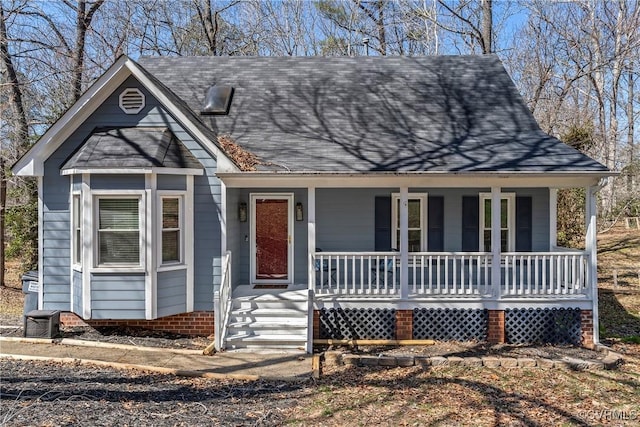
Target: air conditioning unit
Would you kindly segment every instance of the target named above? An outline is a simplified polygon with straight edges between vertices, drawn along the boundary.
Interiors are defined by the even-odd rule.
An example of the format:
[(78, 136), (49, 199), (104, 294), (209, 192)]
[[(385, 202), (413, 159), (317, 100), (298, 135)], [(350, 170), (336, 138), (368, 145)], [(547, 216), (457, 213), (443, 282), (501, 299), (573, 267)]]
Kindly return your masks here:
[(33, 310), (24, 315), (24, 329), (23, 333), (24, 337), (33, 338), (54, 338), (60, 335), (60, 311), (54, 310)]

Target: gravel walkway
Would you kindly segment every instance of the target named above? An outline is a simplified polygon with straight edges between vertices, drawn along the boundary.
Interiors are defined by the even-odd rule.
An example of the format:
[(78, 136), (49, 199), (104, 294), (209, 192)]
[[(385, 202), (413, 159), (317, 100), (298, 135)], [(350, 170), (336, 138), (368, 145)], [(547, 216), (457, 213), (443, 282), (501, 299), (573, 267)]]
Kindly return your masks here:
[(135, 371), (124, 371), (86, 365), (74, 365), (53, 363), (0, 360), (0, 399), (2, 403), (0, 414), (0, 426), (46, 425), (51, 426), (151, 426), (272, 425), (280, 425), (284, 421), (283, 411), (296, 405), (296, 399), (302, 396), (307, 385), (283, 382), (275, 383), (264, 381), (249, 382), (226, 380), (212, 380), (148, 374)]

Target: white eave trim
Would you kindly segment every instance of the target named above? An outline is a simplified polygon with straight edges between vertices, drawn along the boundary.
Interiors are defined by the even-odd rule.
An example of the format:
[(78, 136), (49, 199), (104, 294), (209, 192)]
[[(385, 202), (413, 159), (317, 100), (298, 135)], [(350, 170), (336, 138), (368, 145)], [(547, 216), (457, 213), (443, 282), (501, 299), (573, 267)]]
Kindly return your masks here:
[(518, 187), (540, 187), (571, 188), (582, 187), (586, 185), (596, 185), (602, 178), (619, 174), (615, 172), (603, 172), (409, 172), (403, 173), (399, 172), (345, 173), (339, 172), (261, 172), (217, 173), (216, 175), (230, 188), (252, 187), (257, 188), (282, 187), (295, 188), (305, 188), (311, 185), (318, 188), (325, 187), (400, 187), (404, 186), (413, 187), (448, 187), (487, 188), (496, 186), (505, 188)]
[(131, 75), (137, 78), (140, 83), (155, 96), (158, 100), (184, 128), (202, 144), (216, 157), (217, 169), (226, 172), (239, 172), (238, 168), (215, 143), (203, 134), (157, 87), (140, 69), (135, 62), (123, 55), (82, 95), (80, 99), (67, 110), (45, 133), (38, 141), (12, 168), (13, 173), (20, 176), (44, 176), (44, 163), (77, 128)]
[(188, 168), (168, 168), (162, 167), (140, 168), (130, 168), (124, 167), (122, 168), (75, 168), (62, 170), (60, 175), (67, 176), (65, 175), (88, 174), (147, 174), (170, 175), (203, 175), (204, 171), (203, 169)]

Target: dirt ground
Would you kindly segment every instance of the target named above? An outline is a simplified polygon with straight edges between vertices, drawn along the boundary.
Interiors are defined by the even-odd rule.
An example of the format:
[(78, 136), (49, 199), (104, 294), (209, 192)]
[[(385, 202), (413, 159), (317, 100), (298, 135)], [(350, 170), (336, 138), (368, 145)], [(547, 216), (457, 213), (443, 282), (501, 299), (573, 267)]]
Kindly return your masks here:
[[(616, 371), (578, 371), (516, 368), (511, 370), (467, 367), (393, 368), (366, 368), (326, 367), (320, 380), (299, 384), (268, 382), (246, 382), (185, 378), (80, 365), (0, 360), (0, 426), (43, 425), (76, 425), (80, 426), (123, 425), (187, 426), (212, 425), (263, 425), (340, 426), (379, 425), (503, 426), (586, 426), (597, 425), (638, 426), (640, 422), (640, 282), (630, 273), (622, 273), (622, 267), (632, 270), (640, 264), (640, 233), (615, 230), (600, 236), (599, 272), (601, 335), (626, 360)], [(4, 304), (6, 295), (18, 302), (20, 297), (14, 293), (2, 293)], [(618, 285), (613, 287), (613, 269), (618, 268)]]

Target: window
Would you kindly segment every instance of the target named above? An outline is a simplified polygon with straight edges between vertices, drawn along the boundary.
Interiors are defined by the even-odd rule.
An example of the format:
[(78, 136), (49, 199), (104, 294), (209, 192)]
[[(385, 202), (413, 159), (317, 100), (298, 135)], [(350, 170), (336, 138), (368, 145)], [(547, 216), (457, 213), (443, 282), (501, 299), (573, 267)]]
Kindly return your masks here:
[[(426, 202), (427, 194), (421, 194), (417, 196), (414, 194), (410, 194), (408, 198), (408, 252), (422, 252), (427, 250), (426, 237), (426, 226), (425, 222)], [(399, 249), (400, 243), (400, 197), (397, 193), (393, 195), (392, 228), (392, 245), (394, 249)]]
[(140, 197), (130, 197), (126, 198), (97, 198), (98, 208), (98, 265), (140, 265), (140, 245)]
[(162, 246), (161, 255), (162, 263), (175, 263), (181, 261), (181, 234), (182, 236), (181, 227), (182, 223), (181, 216), (181, 198), (177, 197), (164, 197), (161, 199), (162, 207)]
[(74, 194), (72, 202), (72, 217), (73, 239), (72, 248), (73, 254), (72, 256), (73, 260), (73, 264), (81, 264), (82, 260), (82, 234), (81, 232), (82, 228), (82, 213), (81, 198), (79, 194)]
[[(514, 250), (515, 243), (514, 230), (515, 232), (514, 219), (514, 211), (515, 207), (514, 202), (514, 194), (510, 194), (502, 193), (500, 205), (501, 206), (500, 219), (500, 230), (501, 252), (509, 252)], [(491, 193), (480, 193), (480, 246), (480, 251), (490, 252), (492, 250), (491, 245)]]

